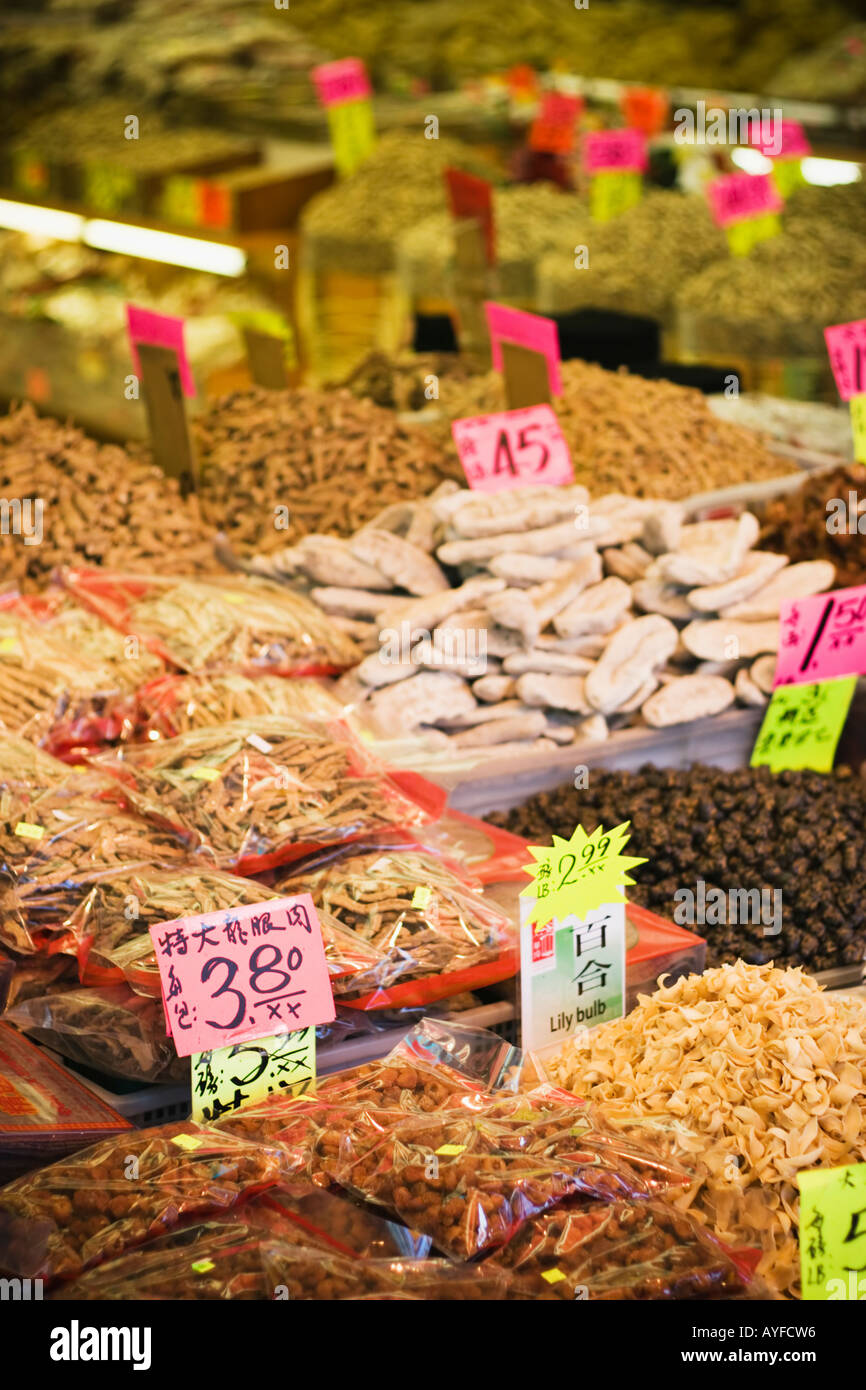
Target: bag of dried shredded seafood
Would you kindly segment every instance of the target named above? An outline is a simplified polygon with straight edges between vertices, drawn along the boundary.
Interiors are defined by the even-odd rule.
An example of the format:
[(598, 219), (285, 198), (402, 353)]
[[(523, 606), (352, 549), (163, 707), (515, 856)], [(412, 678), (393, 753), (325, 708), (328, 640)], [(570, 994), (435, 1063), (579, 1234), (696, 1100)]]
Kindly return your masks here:
[(119, 777), (129, 804), (140, 814), (182, 836), (197, 859), (213, 867), (257, 874), (326, 845), (424, 824), (431, 815), (401, 790), (396, 777), (370, 756), (345, 726), (273, 716), (193, 730), (174, 739), (127, 747), (94, 759), (92, 767)]
[(24, 735), (62, 757), (115, 740), (131, 730), (135, 706), (131, 697), (139, 685), (156, 677), (165, 668), (159, 659), (77, 602), (62, 589), (48, 589), (43, 595), (22, 598), (15, 593), (0, 597), (0, 728)]
[[(138, 993), (161, 999), (160, 977), (150, 934), (151, 926), (187, 917), (228, 911), (242, 905), (258, 905), (286, 896), (252, 880), (186, 863), (167, 870), (134, 863), (108, 872), (81, 888), (77, 904), (62, 923), (62, 930), (74, 937), (82, 982), (97, 984), (124, 981)], [(325, 911), (318, 912), (328, 970), (334, 982), (375, 969), (382, 957), (377, 948), (346, 931)]]
[(344, 707), (323, 681), (298, 677), (288, 680), (278, 676), (249, 676), (231, 671), (208, 674), (164, 676), (143, 686), (137, 693), (137, 735), (153, 741), (156, 737), (173, 738), (196, 729), (215, 726), (239, 719), (255, 719), (267, 716), (295, 717), (331, 720), (341, 717)]
[(509, 919), (485, 901), (480, 890), (445, 859), (418, 846), (395, 847), (382, 845), (328, 855), (307, 861), (279, 877), (278, 885), (283, 893), (310, 892), (317, 907), (325, 909), (356, 936), (373, 945), (383, 954), (379, 965), (344, 982), (339, 997), (349, 1007), (365, 1010), (425, 1005), (466, 989), (474, 989), (512, 977), (519, 967), (519, 941)]
[(334, 627), (325, 614), (308, 599), (271, 580), (238, 574), (200, 578), (158, 577), (76, 569), (64, 570), (61, 580), (78, 599), (122, 631), (139, 637), (145, 648), (181, 670), (194, 671), (233, 668), (247, 673), (292, 676), (327, 676), (354, 665), (361, 657), (354, 641)]

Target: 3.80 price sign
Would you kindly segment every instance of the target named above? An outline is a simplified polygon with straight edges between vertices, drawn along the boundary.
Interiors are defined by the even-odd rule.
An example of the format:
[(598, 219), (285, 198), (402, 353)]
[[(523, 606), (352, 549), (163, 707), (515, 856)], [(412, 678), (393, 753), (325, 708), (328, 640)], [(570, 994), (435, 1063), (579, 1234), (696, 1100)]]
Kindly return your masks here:
[(311, 895), (302, 894), (216, 913), (178, 919), (150, 928), (159, 969), (167, 1018), (179, 1057), (224, 1047), (240, 1041), (273, 1035), (285, 1029), (296, 1030), (334, 1020), (335, 1010), (321, 931)]
[(569, 451), (552, 406), (542, 404), (521, 409), (453, 421), (452, 433), (470, 488), (492, 492), (534, 484), (571, 484), (575, 478)]

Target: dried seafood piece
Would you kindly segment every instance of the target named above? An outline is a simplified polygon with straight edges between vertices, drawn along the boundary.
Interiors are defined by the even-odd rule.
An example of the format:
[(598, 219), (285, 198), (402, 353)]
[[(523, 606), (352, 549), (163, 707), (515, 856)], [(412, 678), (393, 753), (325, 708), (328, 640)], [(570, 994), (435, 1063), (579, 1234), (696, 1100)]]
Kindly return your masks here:
[(510, 552), (500, 556), (495, 556), (489, 560), (487, 567), (492, 575), (504, 580), (510, 588), (527, 588), (561, 576), (567, 572), (568, 562), (554, 556), (532, 555)]
[(592, 714), (592, 706), (586, 697), (586, 680), (584, 676), (528, 673), (520, 677), (517, 682), (517, 693), (524, 704), (532, 706), (552, 707), (585, 715)]
[[(475, 698), (484, 702), (497, 703), (510, 698), (516, 690), (516, 684), (512, 676), (507, 674), (493, 673), (481, 677), (472, 683), (472, 692)], [(506, 662), (511, 659), (506, 657)]]
[(484, 494), (466, 490), (439, 500), (433, 504), (433, 510), (439, 520), (447, 523), (457, 536), (469, 539), (497, 536), (512, 529), (517, 522), (527, 530), (538, 530), (575, 515), (577, 507), (590, 501), (586, 487), (541, 485)]
[(691, 621), (682, 631), (681, 640), (687, 651), (700, 659), (713, 661), (753, 658), (763, 653), (775, 653), (778, 645), (779, 631), (778, 621), (749, 622), (730, 618)]
[(625, 701), (631, 698), (648, 678), (654, 668), (668, 659), (676, 648), (679, 639), (677, 629), (666, 618), (653, 615), (637, 619), (614, 635), (592, 672), (586, 678), (585, 691), (587, 700), (594, 709), (603, 714), (612, 713)]
[(773, 655), (766, 655), (757, 658), (750, 668), (750, 677), (762, 692), (768, 696), (773, 692), (777, 658)]
[(661, 555), (656, 563), (659, 576), (667, 581), (692, 587), (718, 584), (733, 578), (741, 568), (747, 552), (756, 542), (760, 528), (756, 516), (745, 511), (735, 520), (706, 521), (686, 525), (681, 528), (676, 551)]
[(812, 561), (787, 566), (764, 586), (746, 598), (721, 609), (721, 617), (754, 621), (773, 618), (779, 615), (782, 604), (787, 601), (807, 597), (828, 589), (832, 586), (836, 569), (829, 561)]
[(380, 568), (360, 557), (350, 542), (330, 536), (310, 533), (291, 549), (275, 553), (274, 562), (282, 571), (296, 573), (301, 570), (317, 585), (388, 591), (392, 586), (390, 578), (383, 573)]
[(743, 667), (736, 672), (734, 687), (736, 696), (743, 704), (754, 707), (764, 707), (768, 702), (768, 697), (753, 679), (749, 669)]
[(726, 605), (737, 603), (758, 591), (781, 569), (788, 564), (788, 556), (762, 551), (751, 551), (745, 557), (739, 573), (733, 578), (721, 584), (691, 590), (688, 594), (688, 605), (701, 612), (724, 612)]
[(357, 533), (349, 543), (353, 554), (371, 566), (375, 566), (396, 587), (401, 588), (416, 596), (424, 596), (442, 592), (450, 588), (447, 578), (430, 554), (407, 541), (386, 531), (367, 526)]
[(587, 589), (554, 617), (553, 625), (557, 633), (562, 637), (609, 633), (620, 623), (631, 606), (631, 588), (620, 579), (609, 577)]
[(638, 580), (631, 586), (632, 599), (637, 608), (648, 613), (656, 613), (673, 621), (688, 621), (695, 615), (684, 590), (681, 586), (646, 577)]
[(469, 712), (477, 706), (469, 684), (460, 676), (446, 671), (421, 671), (409, 681), (381, 688), (372, 695), (369, 704), (371, 718), (387, 733), (393, 733), (395, 728), (412, 729), (425, 724), (436, 724), (439, 719)]
[(645, 721), (653, 727), (665, 727), (721, 713), (733, 703), (736, 691), (730, 682), (719, 676), (698, 674), (672, 679), (641, 705), (641, 712)]

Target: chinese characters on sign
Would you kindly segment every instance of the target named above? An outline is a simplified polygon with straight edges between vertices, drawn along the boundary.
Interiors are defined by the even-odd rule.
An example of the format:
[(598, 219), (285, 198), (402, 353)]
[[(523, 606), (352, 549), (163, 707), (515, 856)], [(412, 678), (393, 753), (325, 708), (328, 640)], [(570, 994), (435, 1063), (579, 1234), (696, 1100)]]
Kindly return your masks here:
[(805, 768), (828, 773), (832, 768), (836, 749), (856, 685), (856, 676), (813, 683), (802, 683), (777, 686), (767, 709), (751, 756), (751, 767), (766, 765), (774, 772)]
[(838, 392), (843, 400), (848, 401), (854, 396), (866, 393), (866, 320), (857, 320), (844, 324), (828, 327), (823, 331)]
[(179, 1056), (226, 1047), (230, 1044), (331, 1021), (335, 1012), (320, 927), (309, 893), (253, 905), (247, 905), (218, 913), (179, 919), (150, 928), (161, 979), (163, 1000), (171, 1033)]
[(799, 1233), (802, 1299), (812, 1301), (861, 1300), (866, 1298), (866, 1164), (853, 1164), (845, 1167), (804, 1171), (798, 1175), (800, 1194), (800, 1220)]
[(265, 1100), (272, 1094), (301, 1095), (315, 1082), (315, 1057), (316, 1029), (312, 1026), (305, 1029), (235, 1044), (230, 1047), (193, 1054), (191, 1061), (193, 1119), (211, 1122), (246, 1105)]
[(636, 129), (589, 132), (583, 141), (583, 168), (590, 176), (589, 198), (591, 215), (595, 221), (608, 221), (641, 200), (643, 189), (643, 175), (648, 167), (647, 143), (645, 134)]
[(470, 489), (492, 492), (535, 484), (571, 484), (574, 476), (569, 450), (554, 412), (550, 405), (538, 405), (523, 409), (453, 421), (452, 433)]
[(811, 682), (866, 673), (866, 584), (785, 602), (780, 611), (780, 640), (774, 682), (776, 686), (806, 681)]
[(580, 917), (572, 913), (552, 919), (540, 927), (529, 923), (530, 900), (521, 900), (521, 973), (522, 1047), (538, 1051), (559, 1044), (581, 1030), (625, 1015), (625, 903), (607, 903)]
[(576, 127), (583, 109), (583, 98), (554, 91), (547, 91), (542, 96), (539, 110), (530, 129), (529, 146), (532, 150), (563, 154), (569, 154), (574, 148)]
[(607, 832), (600, 825), (589, 837), (579, 825), (569, 841), (555, 835), (553, 846), (528, 846), (535, 862), (524, 869), (534, 881), (521, 891), (521, 973), (522, 1047), (539, 1050), (557, 1044), (582, 1029), (625, 1015), (625, 943), (626, 935), (624, 886), (633, 882), (628, 871), (647, 860), (623, 854), (628, 838), (628, 821)]

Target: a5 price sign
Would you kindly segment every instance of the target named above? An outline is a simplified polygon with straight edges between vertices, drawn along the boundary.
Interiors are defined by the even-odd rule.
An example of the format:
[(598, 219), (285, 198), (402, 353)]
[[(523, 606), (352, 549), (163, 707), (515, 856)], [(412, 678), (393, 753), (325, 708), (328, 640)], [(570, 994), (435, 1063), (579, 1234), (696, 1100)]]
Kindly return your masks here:
[(548, 405), (538, 405), (522, 409), (453, 421), (452, 432), (470, 489), (493, 492), (534, 484), (572, 484), (574, 476), (570, 454), (553, 409)]
[(150, 932), (159, 966), (166, 1015), (179, 1057), (183, 1056), (333, 1020), (335, 1011), (321, 930), (309, 893), (216, 913), (179, 919), (153, 927)]

